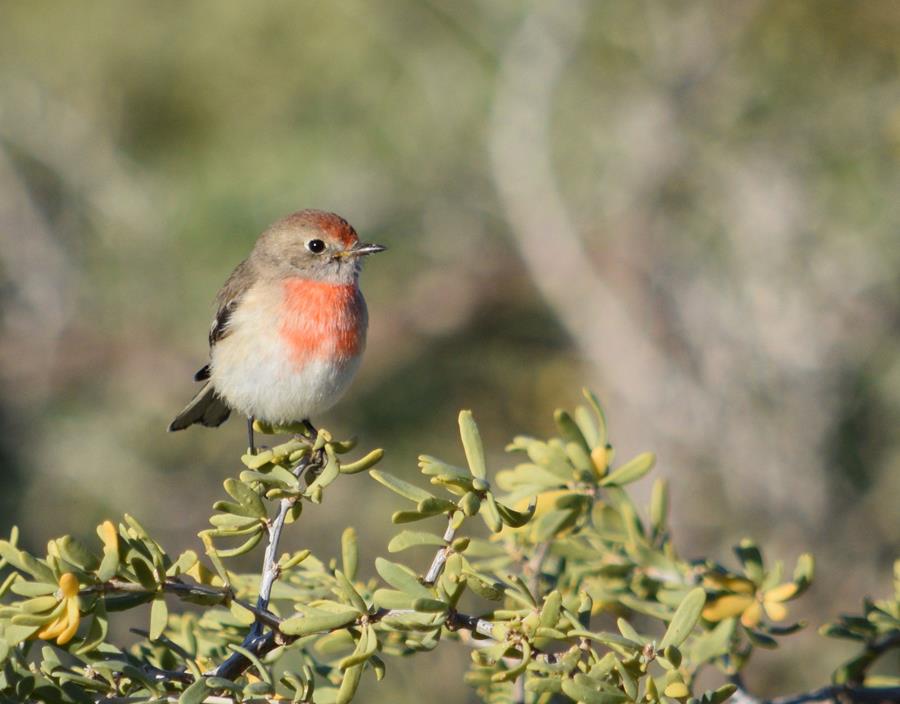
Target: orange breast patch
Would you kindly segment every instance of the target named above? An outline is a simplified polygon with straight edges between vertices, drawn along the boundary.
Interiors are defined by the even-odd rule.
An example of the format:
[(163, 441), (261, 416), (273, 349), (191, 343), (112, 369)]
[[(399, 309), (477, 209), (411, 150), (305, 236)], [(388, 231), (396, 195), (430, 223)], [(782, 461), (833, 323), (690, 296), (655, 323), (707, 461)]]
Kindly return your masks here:
[(311, 360), (333, 358), (337, 361), (355, 357), (360, 351), (362, 339), (362, 303), (356, 286), (313, 281), (294, 277), (285, 281), (283, 285), (283, 301), (279, 334), (288, 345), (294, 362), (301, 364)]

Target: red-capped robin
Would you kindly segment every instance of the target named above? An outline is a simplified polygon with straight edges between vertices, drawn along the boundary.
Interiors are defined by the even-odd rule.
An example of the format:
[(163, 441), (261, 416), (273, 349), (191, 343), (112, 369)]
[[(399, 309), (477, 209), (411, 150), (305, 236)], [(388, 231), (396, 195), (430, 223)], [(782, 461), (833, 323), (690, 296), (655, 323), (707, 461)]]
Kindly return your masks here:
[(331, 408), (345, 392), (359, 366), (365, 345), (368, 320), (366, 304), (358, 284), (362, 257), (385, 250), (382, 245), (360, 242), (355, 230), (337, 214), (314, 210), (302, 210), (277, 221), (261, 234), (249, 256), (236, 267), (216, 297), (217, 311), (209, 333), (210, 360), (193, 378), (206, 383), (169, 426), (169, 432), (184, 429), (195, 423), (210, 427), (220, 426), (233, 410), (247, 416), (252, 450), (254, 418), (278, 425), (301, 421), (311, 428), (308, 419)]

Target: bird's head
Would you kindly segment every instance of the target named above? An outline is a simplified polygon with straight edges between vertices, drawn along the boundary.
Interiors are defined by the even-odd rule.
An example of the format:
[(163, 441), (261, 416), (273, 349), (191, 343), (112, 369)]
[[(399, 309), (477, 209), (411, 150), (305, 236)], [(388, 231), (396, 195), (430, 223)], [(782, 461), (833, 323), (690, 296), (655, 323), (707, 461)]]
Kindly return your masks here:
[(315, 210), (302, 210), (277, 221), (262, 234), (257, 242), (254, 252), (259, 265), (284, 276), (300, 276), (314, 280), (342, 284), (354, 282), (359, 274), (362, 257), (385, 250), (383, 245), (361, 242), (352, 226), (344, 219), (333, 213)]

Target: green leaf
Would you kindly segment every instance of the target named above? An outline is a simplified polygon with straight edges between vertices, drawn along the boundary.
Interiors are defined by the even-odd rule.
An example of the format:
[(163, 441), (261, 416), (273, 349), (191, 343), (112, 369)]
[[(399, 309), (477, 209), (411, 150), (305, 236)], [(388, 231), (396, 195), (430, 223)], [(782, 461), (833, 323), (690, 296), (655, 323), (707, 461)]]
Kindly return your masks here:
[[(791, 598), (796, 598), (808, 588), (812, 581), (814, 573), (814, 559), (812, 555), (808, 553), (804, 553), (798, 557), (793, 576), (793, 580), (798, 588), (796, 594)], [(897, 583), (900, 584), (900, 579)]]
[(136, 556), (131, 559), (129, 563), (137, 578), (141, 585), (146, 589), (154, 592), (157, 588), (157, 581), (155, 573), (143, 558)]
[(480, 508), (482, 502), (480, 496), (475, 491), (467, 491), (460, 499), (457, 505), (468, 518), (477, 514)]
[(353, 474), (367, 470), (379, 462), (384, 457), (384, 450), (379, 448), (371, 451), (363, 457), (353, 462), (340, 464), (340, 472), (344, 474)]
[(608, 486), (612, 485), (621, 486), (634, 482), (641, 478), (652, 469), (656, 461), (655, 454), (650, 452), (644, 452), (610, 473), (600, 481), (601, 486)]
[(418, 612), (439, 613), (447, 611), (450, 606), (445, 602), (432, 598), (418, 598), (413, 601), (412, 608)]
[(341, 547), (343, 572), (351, 582), (356, 579), (358, 564), (358, 547), (357, 534), (355, 528), (351, 527), (347, 527), (343, 532), (341, 538)]
[(66, 535), (56, 541), (56, 545), (62, 558), (84, 571), (93, 571), (99, 564), (99, 560), (82, 542), (71, 536)]
[(367, 613), (368, 607), (365, 601), (352, 584), (343, 572), (339, 570), (335, 570), (335, 576), (339, 589), (345, 598), (361, 613)]
[(7, 541), (0, 541), (0, 556), (12, 566), (24, 572), (30, 573), (32, 577), (41, 582), (56, 582), (56, 578), (51, 569), (42, 562), (33, 557), (26, 552), (18, 549)]
[(207, 686), (205, 679), (199, 679), (189, 686), (179, 697), (178, 704), (201, 704), (209, 694), (210, 690)]
[(587, 440), (578, 425), (569, 413), (562, 409), (557, 409), (554, 413), (554, 419), (562, 437), (566, 440), (577, 444), (589, 455), (591, 448)]
[(307, 489), (307, 495), (313, 495), (313, 493), (327, 487), (336, 480), (340, 473), (339, 466), (339, 462), (331, 447), (327, 445), (325, 449), (327, 460), (325, 466)]
[(416, 574), (406, 566), (378, 557), (375, 562), (376, 571), (391, 586), (416, 598), (433, 598), (433, 593), (421, 584)]
[(467, 571), (466, 574), (468, 588), (482, 598), (492, 601), (501, 601), (505, 592), (504, 586), (497, 587), (494, 583), (490, 583)]
[(578, 405), (574, 412), (574, 419), (587, 443), (590, 448), (601, 446), (601, 441), (598, 423), (596, 419), (585, 406)]
[(305, 607), (300, 615), (289, 618), (282, 622), (280, 630), (287, 635), (296, 636), (303, 636), (315, 633), (334, 630), (354, 622), (359, 616), (359, 612), (354, 609), (349, 609), (334, 612)]
[(165, 629), (168, 621), (168, 610), (165, 600), (161, 594), (153, 600), (151, 607), (149, 637), (150, 641), (155, 641), (161, 636)]
[(413, 608), (414, 597), (405, 592), (396, 590), (382, 588), (375, 591), (373, 595), (373, 600), (378, 607), (390, 610), (405, 610)]
[(589, 684), (590, 680), (584, 676), (575, 680), (567, 678), (562, 679), (562, 686), (563, 692), (573, 700), (587, 704), (618, 704), (627, 700), (627, 696), (624, 692), (604, 691)]
[(733, 638), (736, 628), (737, 619), (729, 618), (721, 621), (711, 630), (698, 634), (692, 642), (690, 652), (690, 659), (697, 664), (711, 661), (730, 652)]
[(430, 497), (421, 501), (417, 504), (416, 511), (422, 514), (430, 516), (442, 513), (449, 513), (455, 511), (457, 507), (456, 503), (442, 498), (434, 497)]
[(460, 412), (458, 420), (461, 438), (470, 471), (475, 478), (486, 479), (486, 464), (481, 437), (471, 411), (464, 410)]
[(598, 397), (594, 393), (588, 389), (584, 387), (583, 394), (594, 411), (596, 415), (599, 436), (598, 441), (594, 444), (594, 448), (598, 446), (603, 447), (607, 445), (608, 441), (608, 433), (605, 415)]
[(30, 613), (35, 614), (45, 612), (54, 609), (59, 603), (57, 599), (54, 595), (46, 595), (32, 598), (18, 604), (19, 609), (24, 613)]
[(761, 584), (765, 576), (764, 571), (762, 554), (758, 547), (752, 540), (745, 538), (740, 543), (734, 550), (744, 569), (745, 573), (749, 579), (757, 585)]
[(627, 620), (620, 618), (616, 620), (618, 628), (623, 637), (637, 644), (645, 644), (648, 639), (639, 634)]
[(663, 533), (667, 522), (669, 497), (668, 496), (668, 482), (664, 479), (657, 479), (653, 485), (651, 496), (650, 511), (651, 524), (656, 535)]
[(729, 683), (721, 686), (715, 690), (704, 693), (703, 698), (704, 704), (707, 702), (710, 704), (722, 704), (730, 698), (737, 690), (737, 686)]
[(261, 518), (257, 516), (246, 516), (229, 513), (211, 515), (209, 520), (210, 524), (218, 528), (235, 529), (239, 530), (256, 526), (261, 526)]
[(422, 531), (418, 531), (404, 530), (393, 537), (388, 545), (388, 551), (392, 553), (399, 552), (412, 547), (424, 546), (441, 547), (445, 544), (442, 537), (435, 534)]
[(487, 492), (481, 505), (480, 514), (488, 528), (494, 533), (499, 533), (503, 526), (498, 507), (492, 493)]
[(340, 661), (338, 665), (339, 669), (344, 670), (352, 666), (366, 662), (376, 651), (378, 643), (377, 634), (372, 625), (368, 624), (362, 630), (354, 652)]
[(267, 514), (265, 506), (257, 493), (243, 482), (233, 478), (229, 478), (224, 481), (224, 487), (227, 493), (248, 511), (249, 515), (255, 516), (259, 518), (266, 518)]
[(560, 592), (555, 589), (544, 598), (544, 604), (540, 613), (540, 625), (549, 628), (555, 627), (559, 619), (562, 600)]
[(506, 506), (501, 502), (496, 502), (499, 515), (503, 523), (513, 528), (521, 527), (527, 524), (533, 518), (536, 508), (536, 501), (533, 499), (529, 505), (528, 510), (523, 512), (512, 509)]
[(353, 698), (358, 687), (364, 665), (360, 664), (349, 667), (345, 672), (339, 688), (335, 704), (348, 704)]
[(706, 593), (702, 587), (697, 587), (689, 592), (677, 609), (666, 631), (659, 644), (658, 649), (663, 650), (670, 646), (678, 647), (683, 643), (697, 624), (706, 601)]
[(432, 516), (419, 513), (418, 511), (397, 511), (392, 514), (391, 519), (392, 523), (399, 524), (409, 523), (431, 518)]
[(776, 640), (770, 636), (759, 631), (744, 626), (744, 630), (747, 635), (749, 641), (755, 646), (769, 649), (773, 649), (777, 648), (778, 644)]
[(370, 470), (369, 475), (374, 479), (392, 491), (416, 503), (434, 497), (430, 493), (404, 480), (400, 479), (389, 473), (378, 470)]
[(246, 553), (253, 549), (261, 540), (265, 532), (260, 524), (256, 532), (239, 545), (233, 548), (227, 549), (216, 549), (217, 555), (221, 558), (226, 558), (235, 557)]
[(24, 641), (41, 629), (42, 624), (24, 625), (19, 625), (14, 623), (8, 623), (5, 627), (3, 638), (9, 647), (13, 647)]
[[(58, 584), (54, 583), (30, 582), (21, 580), (13, 582), (10, 586), (10, 591), (18, 595), (28, 597), (34, 597), (54, 594), (58, 588)], [(11, 572), (11, 576), (17, 577), (17, 574)]]

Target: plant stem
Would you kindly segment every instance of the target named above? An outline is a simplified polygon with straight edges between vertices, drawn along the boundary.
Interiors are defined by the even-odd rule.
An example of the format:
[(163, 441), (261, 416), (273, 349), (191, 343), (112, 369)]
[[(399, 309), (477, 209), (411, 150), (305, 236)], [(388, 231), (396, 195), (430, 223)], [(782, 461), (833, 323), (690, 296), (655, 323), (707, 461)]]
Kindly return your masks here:
[(446, 545), (437, 551), (430, 567), (425, 576), (423, 581), (426, 586), (431, 586), (437, 581), (443, 569), (451, 549), (450, 544), (453, 540), (455, 536), (455, 530), (454, 521), (455, 511), (448, 517), (448, 525), (443, 536), (443, 539)]
[[(240, 645), (252, 652), (267, 652), (274, 647), (279, 620), (268, 611), (272, 588), (280, 573), (277, 558), (277, 554), (281, 536), (287, 516), (297, 499), (287, 498), (280, 501), (278, 514), (268, 527), (269, 541), (265, 551), (259, 593), (255, 609), (251, 609), (257, 617), (253, 627)], [(240, 653), (234, 653), (216, 668), (212, 674), (232, 679), (245, 670), (251, 663)], [(309, 454), (300, 459), (292, 471), (298, 479), (310, 468), (321, 464), (321, 457), (311, 450)], [(274, 629), (267, 634), (263, 635), (263, 625), (268, 625)], [(268, 648), (257, 650), (257, 646), (268, 645)]]

